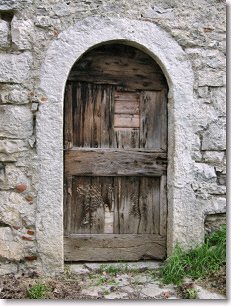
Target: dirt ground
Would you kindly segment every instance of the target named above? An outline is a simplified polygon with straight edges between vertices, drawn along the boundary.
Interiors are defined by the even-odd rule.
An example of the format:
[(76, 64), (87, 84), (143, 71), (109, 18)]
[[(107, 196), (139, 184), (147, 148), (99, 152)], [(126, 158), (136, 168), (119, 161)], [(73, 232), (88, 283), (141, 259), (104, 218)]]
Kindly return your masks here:
[(222, 266), (218, 272), (210, 274), (208, 277), (202, 280), (198, 280), (197, 283), (207, 289), (213, 292), (215, 292), (222, 295), (226, 295), (226, 266)]
[[(118, 287), (115, 280), (121, 275), (122, 279), (124, 275), (119, 273), (111, 275), (101, 271), (96, 272), (94, 271), (89, 274), (81, 275), (66, 273), (58, 277), (48, 278), (43, 278), (35, 273), (16, 275), (12, 275), (2, 276), (0, 279), (0, 299), (29, 299), (28, 290), (37, 284), (45, 284), (46, 290), (43, 299), (72, 299), (76, 300), (81, 299), (101, 299), (108, 298), (105, 296), (109, 294), (112, 296), (117, 294), (122, 287)], [(226, 295), (226, 267), (222, 267), (219, 271), (202, 280), (197, 280), (196, 283), (211, 291), (219, 294)], [(85, 288), (91, 287), (94, 280), (96, 287), (104, 284), (104, 290), (99, 292), (96, 296), (91, 296), (87, 294), (83, 294)], [(131, 279), (135, 279), (137, 276), (141, 278), (146, 277), (148, 285), (148, 276), (151, 276), (150, 271), (142, 271), (138, 273), (132, 272), (126, 273)], [(126, 299), (131, 299), (135, 300), (144, 299), (151, 299), (143, 295), (134, 290), (127, 294)], [(166, 291), (163, 296), (158, 297), (165, 299), (170, 297), (171, 295), (170, 291)], [(178, 293), (177, 298), (183, 298), (180, 294), (181, 291), (176, 289)], [(122, 295), (120, 299), (124, 299)]]

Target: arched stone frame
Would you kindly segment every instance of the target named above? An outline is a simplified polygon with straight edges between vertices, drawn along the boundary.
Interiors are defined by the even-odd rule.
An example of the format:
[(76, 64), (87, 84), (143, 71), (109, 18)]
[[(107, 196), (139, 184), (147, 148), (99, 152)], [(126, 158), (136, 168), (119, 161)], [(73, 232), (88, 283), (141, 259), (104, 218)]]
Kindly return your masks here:
[(133, 46), (146, 52), (159, 64), (167, 79), (169, 88), (168, 101), (168, 205), (167, 250), (169, 255), (175, 242), (178, 241), (186, 246), (192, 245), (194, 241), (201, 241), (203, 234), (203, 222), (201, 213), (195, 213), (197, 204), (191, 185), (193, 178), (193, 162), (191, 158), (191, 144), (193, 137), (192, 123), (193, 105), (193, 75), (191, 67), (186, 55), (182, 49), (172, 37), (153, 23), (127, 19), (90, 17), (77, 23), (60, 34), (48, 49), (41, 70), (39, 90), (47, 97), (46, 102), (40, 104), (36, 122), (37, 144), (37, 149), (39, 164), (39, 185), (37, 203), (36, 227), (38, 251), (40, 255), (43, 271), (49, 273), (61, 272), (63, 268), (63, 102), (65, 86), (68, 75), (75, 61), (79, 59), (84, 52), (96, 45), (112, 41), (122, 42)]

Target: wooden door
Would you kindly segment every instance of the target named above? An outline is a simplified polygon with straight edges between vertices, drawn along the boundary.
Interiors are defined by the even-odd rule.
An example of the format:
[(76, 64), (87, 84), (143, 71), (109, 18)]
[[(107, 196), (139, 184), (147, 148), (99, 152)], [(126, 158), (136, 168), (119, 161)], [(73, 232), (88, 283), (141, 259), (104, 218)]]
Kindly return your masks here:
[(102, 81), (105, 77), (91, 79), (91, 71), (88, 70), (87, 81), (79, 72), (79, 78), (69, 79), (66, 86), (65, 101), (65, 126), (64, 131), (65, 145), (64, 220), (64, 253), (66, 261), (103, 261), (136, 260), (144, 258), (164, 258), (166, 254), (166, 230), (167, 208), (166, 192), (167, 142), (167, 93), (166, 86), (153, 87), (146, 88), (131, 80), (119, 82)]

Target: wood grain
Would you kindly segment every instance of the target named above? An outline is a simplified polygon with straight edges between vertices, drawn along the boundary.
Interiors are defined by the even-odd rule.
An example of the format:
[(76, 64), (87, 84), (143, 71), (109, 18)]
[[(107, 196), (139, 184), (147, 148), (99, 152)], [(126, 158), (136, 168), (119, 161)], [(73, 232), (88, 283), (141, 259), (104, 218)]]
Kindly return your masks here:
[(66, 176), (64, 180), (64, 204), (63, 208), (64, 216), (64, 235), (68, 235), (71, 231), (71, 218), (72, 200), (72, 176)]
[(166, 257), (166, 238), (159, 235), (117, 234), (100, 234), (92, 235), (71, 235), (68, 237), (64, 237), (64, 251), (65, 249), (64, 257), (66, 261), (116, 261), (120, 260), (135, 261), (145, 258), (154, 259), (162, 259)]
[(72, 69), (69, 76), (69, 80), (82, 81), (98, 84), (107, 84), (123, 86), (132, 89), (137, 89), (160, 90), (168, 85), (163, 73), (160, 68), (151, 57), (140, 51), (132, 47), (121, 45), (108, 46), (99, 47), (90, 51), (82, 57), (82, 59), (75, 64)]
[(144, 175), (153, 176), (160, 176), (166, 173), (166, 153), (156, 153), (148, 151), (106, 149), (86, 149), (84, 150), (77, 149), (73, 150), (65, 151), (65, 175), (104, 176), (140, 176)]
[(72, 111), (72, 107), (73, 99), (72, 94), (77, 91), (75, 90), (73, 90), (73, 85), (72, 83), (68, 83), (65, 90), (64, 109), (65, 116), (64, 119), (64, 147), (65, 149), (69, 149), (73, 147), (73, 128), (72, 123), (73, 125)]
[(144, 91), (141, 96), (140, 103), (141, 121), (140, 126), (140, 147), (148, 149), (161, 149), (166, 151), (167, 143), (167, 122), (166, 111), (167, 105), (166, 107), (165, 92), (163, 91)]
[(93, 48), (81, 57), (74, 65), (70, 73), (66, 86), (64, 102), (64, 163), (64, 183), (64, 248), (65, 260), (103, 261), (114, 260), (137, 260), (145, 258), (164, 258), (166, 254), (167, 194), (166, 183), (167, 161), (167, 94), (168, 86), (164, 75), (157, 63), (148, 55), (138, 49), (121, 44), (112, 44)]
[[(95, 234), (104, 233), (111, 233), (130, 234), (135, 233), (156, 234), (160, 233), (160, 178), (152, 177), (139, 177), (135, 176), (129, 177), (79, 177), (73, 176), (71, 190), (71, 202), (69, 202), (67, 211), (65, 210), (66, 216), (66, 220), (71, 222), (65, 222), (66, 233), (91, 233)], [(165, 221), (165, 210), (161, 209), (161, 220)]]

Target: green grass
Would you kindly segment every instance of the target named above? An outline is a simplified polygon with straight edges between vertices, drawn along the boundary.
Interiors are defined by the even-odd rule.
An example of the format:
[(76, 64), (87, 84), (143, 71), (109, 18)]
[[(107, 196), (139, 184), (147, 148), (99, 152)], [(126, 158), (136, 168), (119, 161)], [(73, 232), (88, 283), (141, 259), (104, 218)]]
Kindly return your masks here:
[(210, 273), (218, 271), (220, 267), (226, 263), (226, 227), (225, 225), (205, 238), (205, 243), (187, 252), (182, 249), (179, 245), (175, 247), (173, 254), (167, 259), (165, 263), (160, 269), (160, 276), (163, 282), (167, 284), (172, 283), (178, 285), (182, 284), (185, 277), (189, 277), (193, 279), (203, 278)]
[(99, 269), (101, 273), (104, 272), (105, 272), (110, 275), (115, 276), (119, 273), (122, 273), (129, 272), (129, 269), (127, 264), (112, 265), (102, 264), (101, 266), (100, 264), (100, 269)]
[(47, 286), (44, 284), (38, 283), (34, 285), (31, 288), (27, 289), (27, 295), (29, 299), (44, 299), (48, 290)]

